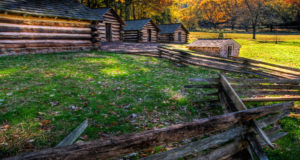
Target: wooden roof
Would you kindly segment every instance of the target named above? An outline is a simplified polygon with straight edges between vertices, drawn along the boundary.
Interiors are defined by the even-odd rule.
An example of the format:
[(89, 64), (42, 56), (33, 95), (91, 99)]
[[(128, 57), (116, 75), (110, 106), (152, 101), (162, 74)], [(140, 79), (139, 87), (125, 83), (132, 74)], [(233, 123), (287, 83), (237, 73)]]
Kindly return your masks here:
[(125, 23), (117, 13), (111, 8), (96, 8), (98, 9), (93, 9), (94, 13), (104, 20), (104, 16), (107, 12), (112, 11), (113, 14), (116, 18), (117, 16), (117, 18), (121, 24), (122, 23), (124, 26), (125, 24)]
[(188, 34), (188, 30), (180, 23), (175, 23), (177, 24), (166, 24), (158, 25), (158, 28), (161, 30), (160, 34), (172, 34), (180, 27), (182, 27)]
[(233, 43), (239, 47), (241, 47), (237, 42), (231, 39), (199, 39), (193, 42), (186, 46), (189, 47), (214, 47), (221, 48), (226, 45), (231, 44)]
[(0, 11), (2, 11), (10, 13), (25, 14), (37, 16), (44, 16), (51, 17), (66, 18), (70, 19), (87, 20), (103, 20), (101, 16), (97, 16), (91, 9), (83, 5), (82, 4), (75, 0), (0, 0)]
[(156, 25), (151, 19), (142, 19), (138, 20), (135, 20), (125, 21), (126, 25), (127, 26), (123, 29), (126, 31), (134, 30), (138, 31), (142, 30), (145, 25), (149, 22), (150, 22), (158, 29), (156, 30), (160, 30)]

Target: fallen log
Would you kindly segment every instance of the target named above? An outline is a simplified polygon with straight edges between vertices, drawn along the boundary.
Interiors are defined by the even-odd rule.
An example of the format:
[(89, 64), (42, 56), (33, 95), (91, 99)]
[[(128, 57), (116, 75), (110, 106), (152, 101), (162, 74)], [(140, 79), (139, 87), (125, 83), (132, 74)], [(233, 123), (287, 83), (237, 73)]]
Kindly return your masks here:
[(174, 125), (165, 128), (141, 132), (135, 134), (125, 135), (107, 140), (97, 140), (89, 142), (67, 146), (52, 148), (30, 153), (24, 154), (9, 158), (7, 159), (102, 159), (117, 158), (128, 153), (137, 152), (144, 149), (167, 143), (180, 141), (185, 139), (203, 135), (211, 132), (220, 131), (228, 128), (243, 121), (247, 121), (267, 115), (280, 112), (292, 108), (294, 104), (293, 102), (286, 102), (288, 103), (277, 104), (251, 109), (240, 111), (198, 120), (197, 121)]

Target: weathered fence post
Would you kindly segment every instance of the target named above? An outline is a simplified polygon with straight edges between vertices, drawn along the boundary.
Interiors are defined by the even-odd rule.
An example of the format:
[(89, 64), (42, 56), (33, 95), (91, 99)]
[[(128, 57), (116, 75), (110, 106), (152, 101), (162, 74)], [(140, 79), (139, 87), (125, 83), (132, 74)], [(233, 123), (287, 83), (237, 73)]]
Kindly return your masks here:
[(161, 46), (158, 46), (158, 54), (159, 58), (162, 58), (162, 53)]

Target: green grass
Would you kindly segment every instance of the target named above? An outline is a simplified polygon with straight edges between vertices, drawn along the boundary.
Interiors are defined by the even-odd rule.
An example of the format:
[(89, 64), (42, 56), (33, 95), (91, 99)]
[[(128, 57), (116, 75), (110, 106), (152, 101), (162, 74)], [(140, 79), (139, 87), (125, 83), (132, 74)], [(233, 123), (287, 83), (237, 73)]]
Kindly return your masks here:
[[(148, 57), (100, 52), (90, 52), (88, 53), (67, 53), (0, 57), (0, 156), (10, 156), (22, 152), (46, 148), (54, 146), (83, 121), (88, 118), (90, 123), (81, 139), (85, 141), (101, 138), (107, 138), (106, 134), (113, 136), (167, 126), (177, 123), (190, 121), (194, 118), (201, 118), (221, 114), (220, 107), (211, 107), (204, 105), (197, 105), (190, 103), (198, 98), (197, 92), (206, 92), (202, 90), (184, 90), (183, 86), (190, 83), (186, 78), (197, 77), (208, 78), (217, 76), (216, 71), (195, 67), (181, 67), (164, 60)], [(299, 68), (300, 35), (288, 35), (279, 37), (279, 44), (273, 44), (272, 35), (259, 35), (256, 41), (251, 40), (251, 34), (226, 34), (224, 38), (233, 38), (242, 45), (241, 56)], [(292, 160), (300, 158), (300, 119), (286, 118), (280, 122), (284, 131), (288, 132), (287, 136), (276, 142), (277, 146), (276, 150), (265, 149), (271, 159), (281, 159)], [(192, 32), (190, 40), (198, 38), (216, 38), (217, 34), (213, 33)], [(155, 152), (164, 148), (157, 147)]]
[[(196, 106), (190, 102), (198, 98), (194, 91), (183, 91), (183, 86), (190, 83), (186, 78), (197, 77), (208, 77), (217, 76), (215, 71), (206, 70), (195, 67), (181, 67), (164, 60), (148, 57), (99, 52), (100, 53), (92, 53), (69, 53), (38, 55), (28, 55), (12, 57), (0, 57), (0, 129), (0, 147), (2, 156), (8, 156), (16, 153), (55, 146), (60, 141), (85, 119), (89, 118), (89, 126), (83, 135), (87, 135), (89, 140), (99, 138), (106, 134), (117, 135), (162, 127), (181, 122), (190, 121), (194, 118), (198, 118), (221, 114), (221, 107), (206, 107)], [(202, 89), (196, 92), (203, 92)]]
[[(288, 66), (296, 68), (300, 68), (300, 35), (277, 35), (278, 44), (275, 43), (276, 39), (275, 35), (258, 34), (256, 40), (252, 40), (252, 34), (238, 33), (224, 33), (225, 38), (231, 38), (237, 41), (242, 47), (240, 51), (240, 56), (242, 57), (249, 58), (271, 63)], [(276, 142), (277, 146), (276, 150), (271, 150), (270, 148), (266, 148), (266, 152), (270, 159), (279, 160), (285, 159), (288, 160), (298, 160), (300, 156), (300, 120), (293, 118), (286, 118), (280, 122), (284, 131), (288, 132), (288, 135), (281, 139)], [(189, 41), (191, 42), (199, 38), (205, 38), (209, 39), (218, 37), (218, 33), (196, 32), (191, 32), (190, 34)], [(176, 47), (182, 48), (182, 46), (178, 46)], [(297, 101), (296, 105), (300, 105)], [(265, 105), (261, 103), (260, 105)]]
[[(237, 41), (242, 47), (240, 51), (240, 56), (242, 57), (254, 59), (266, 62), (298, 68), (300, 68), (300, 35), (277, 35), (278, 44), (275, 44), (276, 39), (276, 35), (257, 34), (257, 40), (252, 40), (252, 34), (238, 33), (224, 33), (224, 38), (231, 38)], [(189, 42), (192, 42), (199, 38), (205, 39), (218, 38), (218, 33), (196, 32), (190, 32)]]

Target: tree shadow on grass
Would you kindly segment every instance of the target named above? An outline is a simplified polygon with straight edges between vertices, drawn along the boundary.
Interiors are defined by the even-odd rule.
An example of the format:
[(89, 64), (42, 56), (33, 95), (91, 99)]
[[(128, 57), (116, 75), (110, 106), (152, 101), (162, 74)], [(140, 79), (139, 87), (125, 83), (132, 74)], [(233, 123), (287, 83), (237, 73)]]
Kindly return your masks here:
[[(90, 119), (90, 124), (84, 134), (88, 135), (88, 140), (96, 139), (103, 133), (117, 135), (145, 130), (155, 127), (161, 127), (198, 118), (198, 113), (188, 101), (189, 95), (183, 94), (182, 87), (188, 83), (187, 78), (198, 76), (208, 76), (216, 73), (192, 67), (179, 67), (164, 60), (147, 57), (108, 53), (90, 53), (69, 53), (38, 55), (30, 55), (0, 58), (1, 70), (10, 72), (0, 77), (0, 98), (5, 100), (0, 106), (1, 114), (0, 122), (2, 126), (7, 125), (11, 126), (1, 134), (9, 144), (0, 148), (5, 156), (13, 155), (18, 152), (29, 151), (54, 146), (86, 118)], [(18, 136), (18, 146), (16, 141), (10, 141), (14, 136)], [(12, 72), (8, 71), (17, 68)]]

